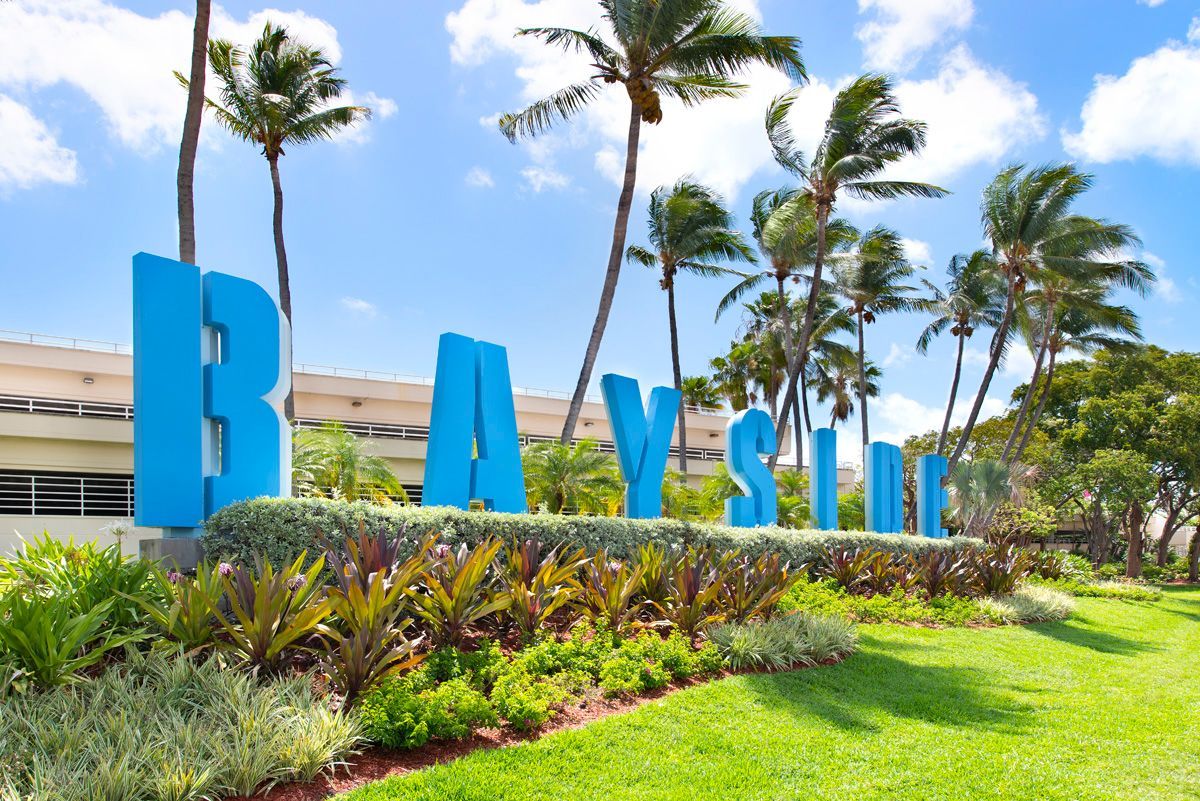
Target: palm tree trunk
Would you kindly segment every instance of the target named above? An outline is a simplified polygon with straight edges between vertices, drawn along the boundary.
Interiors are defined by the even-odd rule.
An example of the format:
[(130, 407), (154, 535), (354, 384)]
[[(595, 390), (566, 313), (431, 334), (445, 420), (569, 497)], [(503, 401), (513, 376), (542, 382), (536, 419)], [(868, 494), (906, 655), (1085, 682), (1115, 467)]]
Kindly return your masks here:
[(830, 208), (824, 202), (818, 204), (816, 212), (817, 222), (817, 245), (813, 268), (812, 283), (795, 357), (789, 367), (789, 379), (781, 416), (776, 433), (776, 449), (769, 459), (768, 466), (773, 473), (777, 462), (788, 420), (788, 412), (797, 394), (799, 376), (808, 348), (812, 330), (816, 307), (820, 296), (822, 272), (826, 248), (826, 227)]
[(951, 473), (961, 457), (969, 441), (990, 384), (998, 365), (1011, 324), (1015, 305), (1015, 277), (1011, 271), (1006, 275), (1008, 284), (1005, 313), (993, 339), (989, 361), (969, 415), (954, 451), (948, 462), (947, 474)]
[[(673, 278), (667, 278), (667, 284), (668, 306), (671, 350), (674, 387), (682, 393), (682, 380), (680, 364)], [(686, 474), (687, 470), (685, 402), (681, 395), (678, 412), (678, 437), (679, 457), (678, 461), (680, 471)]]
[(806, 363), (802, 368), (802, 374), (799, 392), (803, 413), (805, 429), (808, 434), (812, 434), (812, 427), (808, 402), (807, 385), (803, 371), (806, 367)]
[(1055, 305), (1051, 303), (1048, 308), (1046, 318), (1043, 327), (1042, 338), (1038, 351), (1034, 369), (1030, 382), (1017, 414), (1014, 424), (1001, 455), (1001, 461), (1005, 463), (1011, 463), (1009, 456), (1017, 440), (1018, 435), (1026, 421), (1028, 414), (1045, 361), (1054, 316), (1053, 311)]
[(1038, 404), (1029, 420), (1025, 431), (1012, 459), (1014, 463), (1019, 462), (1037, 424), (1044, 410), (1050, 391), (1056, 363), (1056, 351), (1051, 350), (1043, 389)]
[[(785, 276), (777, 275), (778, 313), (784, 333), (784, 347), (785, 365), (789, 365), (795, 357), (793, 336), (789, 305), (785, 288)], [(803, 432), (800, 427), (800, 411), (797, 399), (793, 394), (792, 403), (792, 415), (795, 421), (793, 428), (794, 438), (794, 450), (796, 462), (796, 470), (801, 471), (803, 467)]]
[(966, 337), (961, 325), (958, 337), (956, 360), (949, 397), (942, 427), (937, 441), (936, 454), (941, 456), (944, 451), (961, 375), (961, 371)]
[(202, 118), (207, 60), (207, 47), (211, 0), (197, 0), (193, 37), (188, 93), (177, 174), (177, 201), (180, 262), (195, 264), (196, 258), (194, 196), (194, 167)]
[[(268, 156), (273, 188), (274, 199), (273, 218), (273, 228), (276, 256), (280, 307), (291, 328), (292, 322), (292, 310), (289, 275), (283, 230), (283, 197), (278, 166), (278, 155)], [(285, 416), (289, 422), (295, 419), (294, 404), (294, 394), (289, 375), (289, 389), (284, 406)], [(289, 368), (291, 361), (291, 337), (289, 337)]]
[(864, 311), (860, 308), (857, 313), (858, 321), (857, 341), (858, 373), (858, 395), (860, 406), (859, 412), (861, 424), (862, 442), (864, 447), (870, 443), (867, 408), (867, 392), (865, 366), (864, 319)]
[(575, 390), (568, 411), (560, 439), (563, 444), (568, 444), (573, 436), (611, 310), (623, 258), (629, 218), (635, 185), (641, 117), (640, 105), (631, 102), (630, 116), (624, 177), (615, 220), (611, 249), (598, 309)]

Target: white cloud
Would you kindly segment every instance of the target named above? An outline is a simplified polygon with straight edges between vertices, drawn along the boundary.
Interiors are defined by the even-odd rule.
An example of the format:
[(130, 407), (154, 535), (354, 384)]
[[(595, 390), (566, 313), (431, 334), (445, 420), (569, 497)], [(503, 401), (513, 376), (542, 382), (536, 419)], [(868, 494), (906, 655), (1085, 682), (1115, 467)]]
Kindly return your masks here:
[(900, 366), (910, 361), (912, 357), (912, 350), (909, 348), (905, 348), (894, 342), (892, 342), (889, 347), (889, 351), (882, 361), (882, 367)]
[(465, 177), (465, 183), (469, 186), (479, 188), (490, 188), (494, 187), (495, 183), (493, 178), (489, 171), (482, 167), (478, 166), (474, 166), (468, 172)]
[(901, 243), (903, 247), (905, 255), (909, 262), (917, 265), (932, 266), (932, 253), (930, 245), (926, 241), (905, 238), (901, 238)]
[(1153, 8), (1157, 7), (1162, 5), (1167, 0), (1137, 0), (1138, 3)]
[(863, 45), (865, 63), (869, 68), (885, 71), (902, 71), (913, 66), (925, 51), (939, 42), (945, 41), (948, 35), (966, 29), (973, 16), (973, 0), (858, 0), (859, 14), (874, 13), (874, 17), (857, 28), (855, 34)]
[(1076, 132), (1062, 131), (1064, 149), (1074, 156), (1103, 163), (1146, 156), (1165, 162), (1200, 165), (1200, 17), (1192, 20), (1186, 42), (1171, 41), (1149, 55), (1135, 59), (1123, 76), (1096, 75), (1094, 87), (1081, 109), (1082, 128)]
[(888, 173), (891, 177), (934, 182), (942, 181), (975, 164), (995, 164), (1021, 146), (1041, 138), (1045, 131), (1044, 119), (1038, 108), (1038, 98), (1023, 84), (1015, 81), (1002, 72), (979, 63), (965, 45), (960, 45), (945, 56), (936, 75), (928, 80), (899, 82), (895, 89), (904, 116), (925, 121), (927, 125), (927, 145), (919, 156), (901, 161)]
[[(193, 22), (191, 14), (175, 10), (148, 17), (100, 0), (23, 0), (17, 3), (0, 3), (0, 86), (29, 92), (60, 84), (79, 90), (99, 108), (110, 134), (124, 145), (141, 152), (152, 152), (163, 146), (177, 147), (186, 95), (172, 74), (175, 69), (185, 73), (189, 63)], [(260, 34), (267, 20), (284, 25), (298, 38), (321, 48), (336, 65), (342, 55), (333, 25), (300, 11), (261, 10), (239, 20), (214, 4), (210, 27), (210, 36), (247, 44)], [(396, 111), (394, 102), (367, 92), (360, 102), (374, 106), (378, 116), (387, 117)], [(347, 141), (361, 140), (361, 131), (349, 131)], [(205, 125), (206, 137), (217, 127), (210, 121)]]
[[(940, 431), (945, 416), (945, 405), (929, 406), (898, 392), (885, 392), (880, 397), (869, 400), (868, 410), (871, 440), (901, 445), (910, 436), (923, 434), (930, 431)], [(862, 460), (862, 448), (861, 429), (853, 417), (846, 426), (838, 429), (838, 458), (860, 464)], [(969, 415), (974, 399), (960, 394), (951, 417), (951, 427), (962, 425)], [(1007, 406), (1003, 400), (986, 395), (978, 419), (982, 420), (1003, 413)]]
[(377, 307), (372, 303), (364, 299), (348, 296), (341, 298), (340, 305), (348, 312), (367, 318), (374, 318), (378, 313)]
[(1165, 260), (1153, 253), (1144, 250), (1139, 259), (1154, 269), (1157, 279), (1154, 285), (1154, 296), (1164, 302), (1173, 304), (1182, 302), (1184, 298), (1182, 292), (1177, 284), (1168, 274)]
[[(1019, 340), (1013, 340), (1010, 345), (1004, 359), (996, 373), (1000, 376), (1026, 381), (1032, 374), (1035, 362), (1034, 356), (1024, 342)], [(985, 368), (989, 360), (986, 348), (965, 347), (963, 357), (963, 365)], [(991, 341), (992, 331), (986, 331), (987, 338), (984, 342), (985, 347)]]
[(540, 166), (532, 166), (522, 169), (521, 173), (530, 189), (536, 193), (539, 193), (546, 189), (563, 189), (569, 185), (570, 179), (565, 175), (551, 168)]
[(0, 94), (0, 178), (0, 192), (12, 189), (24, 189), (43, 183), (72, 184), (78, 179), (76, 154), (58, 143), (53, 133), (25, 106), (5, 95)]

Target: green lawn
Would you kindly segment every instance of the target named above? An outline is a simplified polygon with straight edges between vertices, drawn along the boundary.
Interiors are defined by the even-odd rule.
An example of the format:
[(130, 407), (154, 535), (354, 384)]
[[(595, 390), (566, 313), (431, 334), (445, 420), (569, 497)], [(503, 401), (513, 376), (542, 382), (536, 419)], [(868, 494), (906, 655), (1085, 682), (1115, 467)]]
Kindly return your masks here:
[(783, 674), (740, 676), (689, 689), (632, 712), (516, 747), (478, 752), (456, 762), (362, 788), (346, 797), (355, 801), (430, 799), (775, 799), (1120, 799), (1124, 801), (1200, 798), (1200, 590), (1172, 588), (1158, 605), (1080, 598), (1078, 612), (1067, 622), (1023, 627), (936, 630), (864, 625), (860, 651), (839, 666)]

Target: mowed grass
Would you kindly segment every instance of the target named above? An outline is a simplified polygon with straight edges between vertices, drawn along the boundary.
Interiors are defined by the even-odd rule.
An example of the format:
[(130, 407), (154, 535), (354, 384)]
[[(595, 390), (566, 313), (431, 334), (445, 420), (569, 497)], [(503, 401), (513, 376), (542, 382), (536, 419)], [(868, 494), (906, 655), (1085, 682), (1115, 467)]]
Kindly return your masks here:
[(638, 710), (518, 746), (475, 753), (456, 762), (364, 787), (344, 797), (353, 801), (436, 799), (827, 799), (1124, 799), (1195, 799), (1200, 797), (1200, 590), (1171, 588), (1157, 605), (1082, 598), (1072, 620), (1025, 627), (935, 630), (864, 625), (860, 651), (838, 666), (782, 674), (739, 676), (682, 691)]

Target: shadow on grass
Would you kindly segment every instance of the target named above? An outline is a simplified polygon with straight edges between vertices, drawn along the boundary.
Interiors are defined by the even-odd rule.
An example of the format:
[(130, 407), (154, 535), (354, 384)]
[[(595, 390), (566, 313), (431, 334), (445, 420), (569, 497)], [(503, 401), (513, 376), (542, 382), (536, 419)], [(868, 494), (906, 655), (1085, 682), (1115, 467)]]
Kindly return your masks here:
[(788, 673), (747, 676), (746, 687), (768, 707), (799, 715), (814, 715), (841, 729), (853, 731), (876, 731), (888, 728), (890, 717), (918, 720), (937, 725), (981, 727), (1007, 733), (1019, 733), (1029, 727), (1035, 707), (1015, 699), (1012, 694), (1036, 692), (1037, 687), (995, 685), (984, 671), (967, 667), (926, 665), (912, 662), (890, 651), (909, 651), (893, 642), (875, 644), (852, 655), (847, 661), (832, 667)]
[(1160, 646), (1125, 637), (1106, 631), (1085, 627), (1093, 621), (1076, 613), (1071, 619), (1061, 622), (1027, 626), (1028, 630), (1063, 643), (1103, 653), (1124, 656), (1135, 656), (1142, 653), (1163, 650)]

